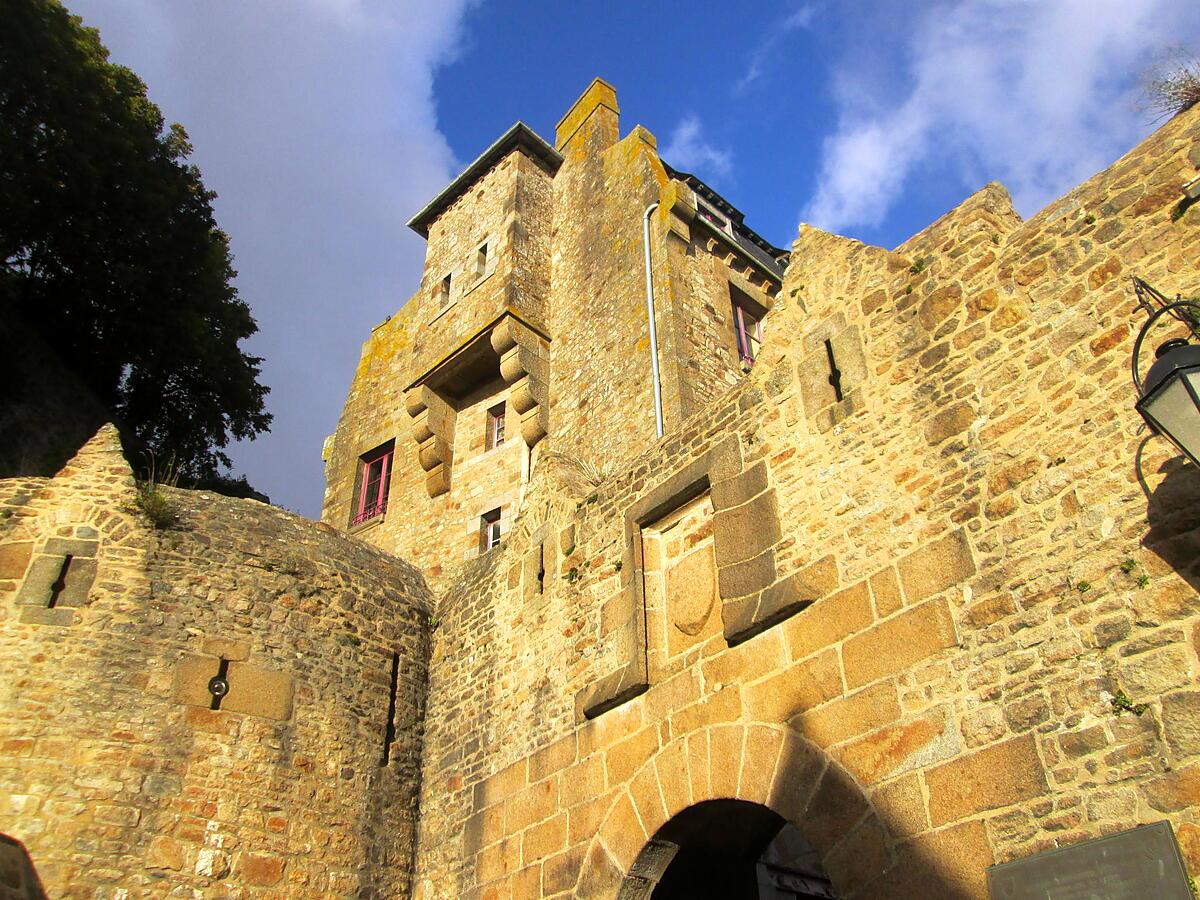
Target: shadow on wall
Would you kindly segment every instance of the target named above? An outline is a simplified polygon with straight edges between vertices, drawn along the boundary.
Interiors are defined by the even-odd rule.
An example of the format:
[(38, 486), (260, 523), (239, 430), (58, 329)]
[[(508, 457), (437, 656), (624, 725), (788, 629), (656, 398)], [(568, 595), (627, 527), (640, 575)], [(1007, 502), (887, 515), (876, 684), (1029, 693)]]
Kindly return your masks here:
[(1145, 479), (1139, 451), (1137, 476), (1148, 497), (1147, 519), (1150, 529), (1142, 541), (1144, 547), (1155, 554), (1194, 589), (1200, 592), (1200, 469), (1182, 456), (1169, 457), (1157, 470), (1166, 477), (1153, 490), (1149, 489)]

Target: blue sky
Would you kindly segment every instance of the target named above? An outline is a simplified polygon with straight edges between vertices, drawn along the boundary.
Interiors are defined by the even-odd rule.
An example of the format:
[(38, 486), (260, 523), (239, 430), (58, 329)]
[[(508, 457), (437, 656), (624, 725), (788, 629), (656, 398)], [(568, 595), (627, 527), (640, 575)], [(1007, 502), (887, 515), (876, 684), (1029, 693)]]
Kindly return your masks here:
[(261, 326), (248, 349), (263, 358), (273, 433), (232, 449), (237, 469), (282, 506), (316, 517), (323, 490), (321, 442), (333, 428), (369, 327), (393, 312), (417, 287), (424, 244), (403, 223), (517, 118), (552, 140), (555, 122), (595, 75), (607, 78), (618, 89), (623, 131), (640, 122), (657, 135), (664, 159), (705, 179), (747, 214), (747, 222), (775, 244), (788, 245), (802, 220), (887, 247), (895, 246), (991, 179), (1005, 183), (1025, 217), (1105, 166), (1154, 128), (1139, 104), (1139, 75), (1158, 51), (1174, 46), (1200, 50), (1200, 4), (1187, 0), (863, 0), (653, 3), (343, 0), (65, 0), (69, 8), (99, 30), (114, 59), (138, 71), (167, 118), (186, 126), (207, 185), (218, 192), (217, 217), (231, 237), (241, 293)]

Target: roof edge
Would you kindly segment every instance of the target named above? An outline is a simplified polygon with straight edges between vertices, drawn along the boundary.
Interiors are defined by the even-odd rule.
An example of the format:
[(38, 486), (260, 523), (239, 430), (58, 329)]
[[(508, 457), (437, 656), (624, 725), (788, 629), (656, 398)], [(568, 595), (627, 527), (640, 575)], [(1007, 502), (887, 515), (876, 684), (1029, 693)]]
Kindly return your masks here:
[(428, 239), (428, 227), (483, 174), (513, 149), (520, 150), (547, 167), (553, 175), (558, 169), (564, 159), (549, 143), (522, 121), (518, 121), (472, 162), (445, 188), (407, 222), (408, 226), (422, 237)]

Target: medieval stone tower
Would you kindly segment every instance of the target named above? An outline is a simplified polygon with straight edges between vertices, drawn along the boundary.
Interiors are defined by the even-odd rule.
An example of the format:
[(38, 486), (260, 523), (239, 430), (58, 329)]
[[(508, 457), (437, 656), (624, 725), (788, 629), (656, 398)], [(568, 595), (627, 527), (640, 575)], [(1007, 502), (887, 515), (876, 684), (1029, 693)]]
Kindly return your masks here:
[(1165, 819), (1191, 871), (1200, 870), (1200, 473), (1166, 441), (1139, 430), (1127, 368), (1137, 326), (1130, 275), (1173, 295), (1200, 293), (1200, 214), (1179, 193), (1200, 166), (1200, 109), (1178, 116), (1112, 166), (1024, 223), (999, 185), (989, 185), (892, 252), (804, 226), (788, 252), (766, 243), (723, 196), (658, 157), (654, 135), (638, 125), (622, 136), (615, 90), (597, 79), (559, 122), (553, 144), (517, 123), (410, 221), (429, 242), (423, 277), (413, 297), (369, 335), (337, 431), (327, 440), (324, 521), (311, 524), (255, 503), (176, 492), (183, 527), (157, 532), (123, 505), (132, 484), (112, 433), (103, 430), (56, 478), (0, 482), (0, 664), (0, 830), (25, 842), (45, 884), (59, 896), (410, 896), (424, 898), (985, 898), (987, 867)]

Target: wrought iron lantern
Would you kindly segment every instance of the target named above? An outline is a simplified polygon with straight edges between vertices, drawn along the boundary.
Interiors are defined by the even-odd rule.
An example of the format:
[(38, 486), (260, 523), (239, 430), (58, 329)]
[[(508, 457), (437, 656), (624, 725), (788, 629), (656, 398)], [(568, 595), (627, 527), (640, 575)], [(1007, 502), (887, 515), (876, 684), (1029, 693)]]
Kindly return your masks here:
[[(1170, 300), (1141, 279), (1134, 277), (1133, 282), (1139, 305), (1149, 316), (1134, 344), (1132, 366), (1133, 379), (1138, 395), (1136, 408), (1153, 431), (1166, 437), (1196, 465), (1200, 465), (1200, 302), (1181, 299)], [(1143, 343), (1154, 326), (1168, 316), (1178, 321), (1188, 332), (1194, 343), (1183, 337), (1172, 337), (1157, 347), (1156, 358), (1143, 379), (1140, 375), (1140, 357)]]

